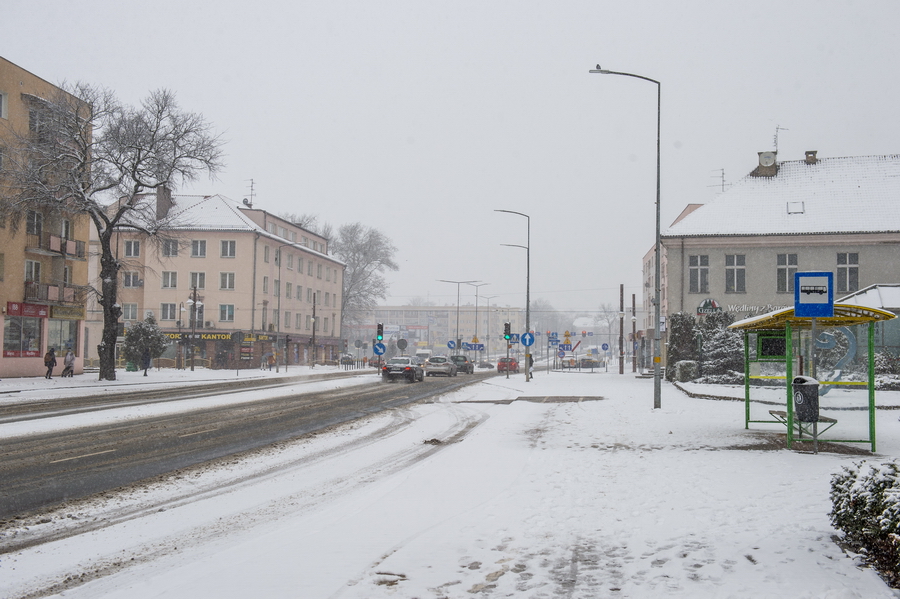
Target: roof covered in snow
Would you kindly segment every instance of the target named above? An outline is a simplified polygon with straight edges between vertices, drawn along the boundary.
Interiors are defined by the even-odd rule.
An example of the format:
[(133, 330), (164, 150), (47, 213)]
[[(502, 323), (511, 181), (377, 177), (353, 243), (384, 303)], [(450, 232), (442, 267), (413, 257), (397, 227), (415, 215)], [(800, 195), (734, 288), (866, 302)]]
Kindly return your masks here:
[(714, 200), (685, 216), (663, 232), (664, 236), (689, 236), (758, 235), (899, 232), (900, 226), (900, 155), (881, 155), (777, 162), (777, 174), (772, 177), (748, 175), (717, 196)]
[(882, 284), (880, 285), (873, 285), (865, 288), (838, 300), (841, 303), (857, 305), (871, 308), (875, 308), (892, 311), (900, 310), (900, 285), (894, 284), (887, 285)]

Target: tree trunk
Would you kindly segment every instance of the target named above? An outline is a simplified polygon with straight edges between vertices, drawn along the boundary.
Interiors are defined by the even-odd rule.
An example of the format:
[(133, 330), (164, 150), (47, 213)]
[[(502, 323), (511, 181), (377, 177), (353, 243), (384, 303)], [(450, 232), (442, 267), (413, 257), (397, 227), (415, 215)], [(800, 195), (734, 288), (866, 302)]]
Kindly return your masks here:
[(121, 315), (122, 311), (117, 301), (118, 264), (113, 254), (111, 246), (111, 234), (100, 236), (101, 255), (100, 260), (101, 265), (100, 276), (101, 296), (99, 302), (103, 309), (103, 320), (104, 324), (100, 342), (98, 346), (99, 366), (99, 380), (116, 380), (115, 365), (115, 351), (118, 332), (118, 320)]

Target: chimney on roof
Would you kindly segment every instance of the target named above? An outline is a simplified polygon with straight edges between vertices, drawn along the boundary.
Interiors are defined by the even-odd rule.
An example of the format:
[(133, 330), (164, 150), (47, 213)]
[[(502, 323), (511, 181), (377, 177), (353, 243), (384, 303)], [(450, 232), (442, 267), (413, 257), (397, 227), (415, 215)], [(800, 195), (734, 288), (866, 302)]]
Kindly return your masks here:
[(166, 218), (172, 206), (172, 200), (171, 191), (164, 185), (157, 188), (156, 193), (156, 216), (157, 220), (162, 220)]
[(758, 152), (759, 160), (759, 166), (749, 175), (756, 177), (773, 177), (777, 175), (777, 162), (776, 164), (777, 153), (773, 151), (767, 151), (763, 152)]
[(813, 150), (814, 151), (805, 151), (805, 160), (807, 164), (817, 164), (817, 151)]

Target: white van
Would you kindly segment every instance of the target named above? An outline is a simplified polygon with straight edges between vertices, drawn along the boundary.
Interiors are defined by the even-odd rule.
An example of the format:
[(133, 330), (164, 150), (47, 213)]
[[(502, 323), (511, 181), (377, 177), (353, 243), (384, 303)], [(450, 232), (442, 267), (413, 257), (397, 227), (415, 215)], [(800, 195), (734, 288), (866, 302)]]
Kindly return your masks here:
[(433, 351), (429, 349), (418, 349), (415, 354), (415, 356), (423, 360), (427, 360), (432, 357)]

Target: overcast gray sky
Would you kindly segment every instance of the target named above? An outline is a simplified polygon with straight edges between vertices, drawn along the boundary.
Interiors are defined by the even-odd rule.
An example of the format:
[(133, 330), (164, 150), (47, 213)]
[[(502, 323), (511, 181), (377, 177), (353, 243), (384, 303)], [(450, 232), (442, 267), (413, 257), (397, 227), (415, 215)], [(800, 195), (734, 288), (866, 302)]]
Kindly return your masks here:
[[(654, 242), (657, 86), (635, 79), (587, 73), (595, 66), (647, 76), (662, 82), (662, 210), (664, 227), (689, 203), (712, 200), (723, 170), (726, 183), (743, 177), (757, 165), (757, 151), (772, 150), (779, 125), (779, 160), (801, 160), (804, 150), (818, 150), (821, 157), (900, 153), (900, 121), (897, 117), (900, 4), (894, 0), (830, 0), (767, 2), (705, 1), (395, 1), (157, 0), (141, 3), (118, 0), (5, 0), (0, 55), (51, 82), (82, 80), (110, 87), (125, 101), (136, 104), (151, 88), (172, 88), (185, 109), (202, 112), (226, 136), (227, 168), (218, 179), (181, 192), (218, 193), (237, 200), (249, 195), (250, 178), (255, 181), (256, 206), (271, 212), (315, 213), (334, 226), (357, 221), (376, 227), (394, 240), (401, 270), (390, 274), (390, 303), (403, 304), (416, 295), (455, 305), (457, 286), (435, 280), (482, 280), (480, 305), (525, 305), (525, 251), (500, 244), (526, 245), (525, 218), (494, 212), (495, 208), (523, 212), (531, 216), (531, 292), (560, 309), (595, 311), (601, 303), (617, 303), (620, 282), (640, 299), (641, 258)], [(474, 287), (462, 286), (462, 303), (474, 302)]]

